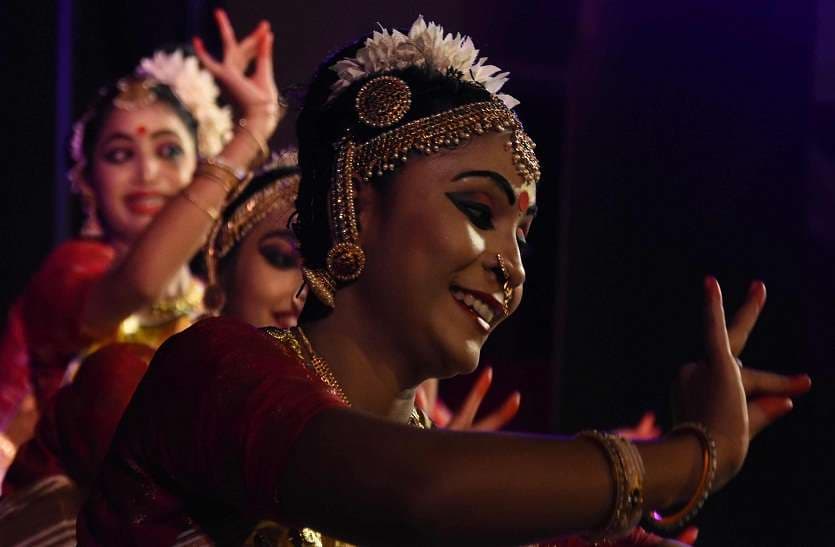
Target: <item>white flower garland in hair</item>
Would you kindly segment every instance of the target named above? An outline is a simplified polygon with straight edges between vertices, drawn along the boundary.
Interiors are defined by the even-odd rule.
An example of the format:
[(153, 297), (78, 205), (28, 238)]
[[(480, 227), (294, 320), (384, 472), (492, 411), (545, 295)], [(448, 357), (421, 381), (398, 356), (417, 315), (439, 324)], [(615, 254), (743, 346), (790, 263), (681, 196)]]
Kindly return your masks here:
[(201, 69), (197, 57), (184, 55), (183, 51), (178, 49), (171, 53), (157, 52), (150, 58), (143, 58), (136, 70), (137, 75), (144, 78), (151, 78), (170, 87), (175, 94), (198, 122), (198, 149), (201, 156), (210, 157), (217, 155), (232, 136), (233, 125), (230, 107), (220, 107), (217, 103), (220, 91), (209, 71)]
[(397, 30), (388, 30), (382, 27), (366, 40), (365, 46), (357, 51), (356, 57), (340, 60), (331, 67), (340, 77), (331, 87), (330, 102), (353, 83), (374, 74), (395, 70), (403, 70), (411, 66), (422, 67), (445, 74), (451, 71), (460, 74), (462, 80), (479, 83), (492, 94), (497, 96), (509, 108), (515, 107), (520, 102), (508, 94), (497, 93), (508, 80), (509, 72), (501, 72), (497, 66), (485, 64), (487, 57), (478, 58), (479, 50), (475, 49), (472, 39), (468, 36), (444, 34), (444, 28), (433, 22), (427, 24), (421, 14), (412, 25), (407, 36)]

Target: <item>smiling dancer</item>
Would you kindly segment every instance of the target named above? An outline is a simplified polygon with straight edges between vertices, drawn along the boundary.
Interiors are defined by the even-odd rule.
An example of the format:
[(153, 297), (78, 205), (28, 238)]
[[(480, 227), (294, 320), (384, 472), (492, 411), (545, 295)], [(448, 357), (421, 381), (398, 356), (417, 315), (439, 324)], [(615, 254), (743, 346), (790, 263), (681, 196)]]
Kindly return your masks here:
[[(172, 53), (159, 52), (141, 62), (135, 73), (103, 89), (93, 105), (75, 126), (71, 149), (74, 162), (70, 178), (81, 196), (86, 218), (81, 237), (63, 244), (51, 253), (10, 312), (9, 327), (0, 348), (0, 432), (5, 431), (31, 384), (40, 412), (72, 374), (69, 363), (107, 341), (134, 341), (155, 347), (171, 334), (185, 328), (201, 312), (202, 286), (189, 272), (186, 264), (202, 245), (226, 196), (247, 177), (248, 170), (267, 158), (266, 143), (281, 116), (272, 69), (272, 34), (266, 21), (239, 43), (224, 12), (216, 13), (224, 44), (224, 62), (211, 60), (198, 42), (197, 51), (210, 71), (200, 69), (197, 59), (178, 50)], [(0, 446), (12, 455), (16, 446), (28, 435), (19, 428), (9, 428), (15, 438), (0, 437)], [(234, 125), (230, 109), (218, 106), (218, 80), (242, 117)], [(245, 70), (253, 62), (256, 70), (248, 77)]]
[(710, 493), (726, 484), (742, 467), (751, 437), (775, 418), (747, 406), (746, 393), (771, 396), (789, 406), (788, 394), (805, 389), (807, 382), (739, 368), (735, 359), (764, 302), (764, 288), (758, 283), (727, 332), (718, 283), (705, 281), (706, 359), (686, 369), (687, 392), (678, 414), (688, 421), (654, 443), (633, 443), (616, 436), (589, 431), (572, 439), (426, 430), (413, 405), (415, 386), (426, 379), (472, 372), (488, 335), (519, 306), (525, 274), (519, 252), (534, 218), (539, 170), (532, 144), (511, 109), (516, 101), (498, 93), (507, 76), (480, 61), (470, 39), (454, 37), (419, 18), (407, 35), (382, 30), (337, 54), (315, 76), (298, 122), (302, 174), (296, 227), (311, 293), (298, 329), (259, 329), (229, 318), (208, 319), (169, 339), (158, 351), (120, 423), (96, 486), (79, 519), (80, 545), (219, 544), (435, 545), (439, 544), (518, 545), (577, 531), (612, 538), (629, 534), (644, 512), (684, 503), (685, 510), (662, 521), (670, 525), (688, 519)]

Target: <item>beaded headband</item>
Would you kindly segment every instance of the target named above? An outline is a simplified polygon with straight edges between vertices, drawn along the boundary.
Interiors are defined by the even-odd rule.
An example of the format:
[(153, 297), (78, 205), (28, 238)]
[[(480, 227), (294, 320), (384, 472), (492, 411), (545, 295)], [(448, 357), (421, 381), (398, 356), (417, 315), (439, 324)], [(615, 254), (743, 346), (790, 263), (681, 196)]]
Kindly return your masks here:
[[(284, 209), (290, 210), (294, 207), (301, 175), (295, 172), (277, 179), (255, 193), (235, 208), (227, 220), (220, 219), (210, 232), (204, 251), (204, 258), (207, 270), (208, 285), (204, 297), (204, 303), (209, 313), (217, 314), (224, 305), (225, 297), (219, 282), (218, 263), (231, 252), (233, 248), (245, 238), (255, 226), (275, 210)], [(294, 167), (298, 165), (295, 152), (283, 154), (274, 167)], [(227, 199), (227, 205), (232, 204), (245, 188), (241, 188)]]
[(158, 98), (154, 88), (159, 82), (152, 79), (142, 79), (134, 77), (128, 77), (118, 81), (117, 88), (119, 92), (111, 103), (118, 109), (128, 111), (135, 111), (146, 107), (156, 102)]

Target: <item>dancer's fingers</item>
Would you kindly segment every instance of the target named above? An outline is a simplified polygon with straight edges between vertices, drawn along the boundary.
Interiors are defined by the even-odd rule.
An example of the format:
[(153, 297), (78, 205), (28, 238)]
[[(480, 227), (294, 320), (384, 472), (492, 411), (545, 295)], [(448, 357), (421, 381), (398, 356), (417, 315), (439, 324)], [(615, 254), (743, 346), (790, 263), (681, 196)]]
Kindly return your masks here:
[(733, 355), (739, 356), (744, 348), (748, 338), (757, 321), (766, 299), (766, 286), (760, 281), (756, 281), (751, 284), (745, 301), (735, 314), (728, 330), (730, 345)]

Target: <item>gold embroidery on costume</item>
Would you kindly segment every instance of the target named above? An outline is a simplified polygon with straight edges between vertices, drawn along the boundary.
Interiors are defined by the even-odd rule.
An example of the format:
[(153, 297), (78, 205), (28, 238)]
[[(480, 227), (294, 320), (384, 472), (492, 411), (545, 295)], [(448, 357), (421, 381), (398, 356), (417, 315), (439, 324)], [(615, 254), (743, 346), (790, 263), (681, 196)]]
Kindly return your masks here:
[(82, 351), (70, 362), (62, 380), (62, 385), (71, 383), (84, 359), (103, 346), (113, 343), (137, 343), (156, 349), (169, 337), (186, 329), (203, 313), (203, 305), (204, 289), (203, 284), (190, 275), (186, 270), (181, 270), (181, 277), (175, 281), (176, 289), (174, 295), (161, 299), (147, 309), (130, 315), (121, 322), (113, 335), (97, 340)]

